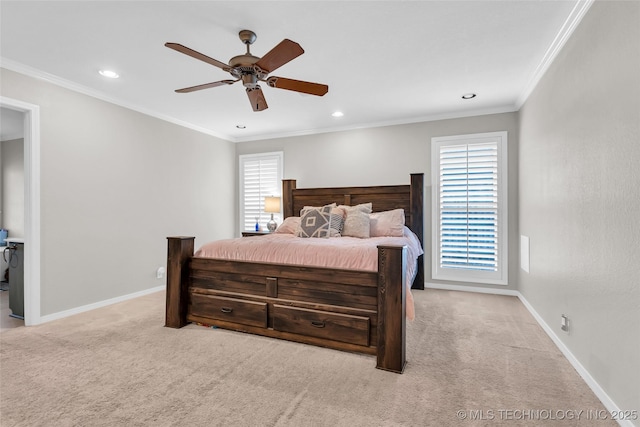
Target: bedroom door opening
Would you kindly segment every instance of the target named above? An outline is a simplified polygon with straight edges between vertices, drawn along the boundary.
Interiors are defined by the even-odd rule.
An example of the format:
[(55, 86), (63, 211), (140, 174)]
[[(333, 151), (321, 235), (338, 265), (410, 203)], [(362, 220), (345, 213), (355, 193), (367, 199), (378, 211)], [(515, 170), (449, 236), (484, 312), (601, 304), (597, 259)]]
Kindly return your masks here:
[(0, 141), (1, 145), (0, 154), (0, 223), (2, 240), (0, 263), (0, 325), (1, 331), (25, 325), (23, 318), (24, 313), (23, 292), (23, 253), (24, 245), (17, 243), (24, 237), (24, 113), (2, 107), (0, 111)]
[(18, 100), (0, 96), (0, 107), (5, 108), (23, 113), (24, 122), (24, 253), (24, 321), (26, 326), (41, 324), (40, 289), (40, 129), (39, 106)]

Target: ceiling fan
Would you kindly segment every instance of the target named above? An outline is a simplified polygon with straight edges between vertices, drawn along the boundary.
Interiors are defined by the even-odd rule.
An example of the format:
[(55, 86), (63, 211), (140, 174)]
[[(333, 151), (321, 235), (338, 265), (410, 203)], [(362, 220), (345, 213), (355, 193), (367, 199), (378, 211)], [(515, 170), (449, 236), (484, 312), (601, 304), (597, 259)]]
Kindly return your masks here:
[(175, 90), (179, 93), (186, 93), (226, 85), (230, 85), (241, 80), (245, 88), (252, 107), (254, 111), (261, 111), (267, 109), (268, 105), (258, 82), (265, 82), (270, 87), (289, 90), (318, 96), (322, 96), (328, 92), (328, 86), (323, 84), (309, 82), (268, 75), (273, 71), (304, 53), (304, 49), (297, 43), (286, 38), (261, 58), (250, 54), (250, 46), (256, 39), (256, 34), (249, 30), (241, 30), (238, 37), (246, 46), (246, 53), (229, 59), (229, 65), (177, 43), (167, 42), (164, 46), (220, 68), (233, 76), (236, 80), (223, 80)]

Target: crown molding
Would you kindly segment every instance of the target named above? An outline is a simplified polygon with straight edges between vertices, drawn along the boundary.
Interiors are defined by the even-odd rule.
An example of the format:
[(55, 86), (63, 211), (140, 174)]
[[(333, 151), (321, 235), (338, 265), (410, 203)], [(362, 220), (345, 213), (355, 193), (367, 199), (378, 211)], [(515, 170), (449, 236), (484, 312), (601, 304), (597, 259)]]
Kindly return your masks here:
[(515, 105), (507, 105), (498, 107), (470, 110), (463, 112), (436, 114), (386, 121), (361, 123), (321, 129), (310, 129), (298, 131), (274, 133), (243, 137), (235, 137), (223, 134), (176, 119), (113, 97), (101, 92), (12, 60), (0, 56), (0, 67), (34, 78), (89, 96), (153, 117), (218, 138), (225, 141), (234, 143), (313, 135), (320, 134), (390, 126), (451, 119), (518, 111)]
[(506, 105), (504, 106), (470, 110), (462, 112), (437, 114), (387, 121), (371, 122), (319, 129), (313, 129), (297, 131), (267, 134), (236, 138), (230, 140), (237, 143), (272, 139), (304, 136), (336, 132), (348, 131), (362, 129), (367, 129), (399, 125), (411, 124), (451, 119), (514, 112), (518, 111), (515, 105)]
[(594, 2), (594, 0), (578, 0), (573, 9), (553, 41), (547, 50), (541, 61), (536, 68), (524, 89), (516, 100), (516, 109), (520, 110), (556, 57), (583, 18), (586, 13)]
[(198, 126), (192, 124), (148, 109), (113, 97), (101, 92), (76, 83), (60, 77), (0, 56), (0, 67), (41, 80), (89, 96), (159, 119), (165, 121), (230, 142), (234, 142), (234, 138), (227, 135), (212, 131), (209, 129)]

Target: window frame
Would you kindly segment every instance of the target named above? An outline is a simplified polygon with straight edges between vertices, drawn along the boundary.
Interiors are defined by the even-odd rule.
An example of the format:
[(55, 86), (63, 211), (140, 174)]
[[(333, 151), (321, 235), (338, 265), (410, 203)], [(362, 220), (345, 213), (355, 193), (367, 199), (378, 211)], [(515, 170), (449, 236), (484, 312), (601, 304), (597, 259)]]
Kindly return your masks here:
[[(239, 218), (238, 228), (240, 234), (244, 231), (256, 231), (253, 227), (249, 229), (245, 229), (245, 194), (244, 190), (245, 178), (245, 165), (247, 161), (264, 160), (275, 157), (277, 160), (277, 177), (273, 192), (269, 192), (260, 197), (260, 206), (264, 205), (264, 197), (269, 196), (273, 196), (282, 197), (282, 184), (284, 165), (284, 154), (281, 150), (276, 152), (269, 152), (238, 155), (238, 174), (239, 178), (238, 182), (239, 200)], [(263, 230), (266, 230), (266, 225), (270, 218), (271, 214), (265, 213), (262, 208), (258, 215), (259, 219), (259, 223)], [(282, 215), (282, 202), (281, 205), (281, 211), (273, 216), (277, 223), (281, 223)]]
[[(502, 285), (508, 285), (508, 184), (508, 135), (507, 131), (492, 132), (438, 137), (431, 138), (432, 205), (432, 280), (457, 281), (483, 284)], [(497, 271), (483, 271), (471, 269), (440, 267), (440, 260), (440, 149), (445, 146), (479, 144), (492, 142), (497, 141), (497, 162), (498, 180), (497, 229), (498, 237), (497, 246), (498, 254), (497, 259), (498, 267)]]

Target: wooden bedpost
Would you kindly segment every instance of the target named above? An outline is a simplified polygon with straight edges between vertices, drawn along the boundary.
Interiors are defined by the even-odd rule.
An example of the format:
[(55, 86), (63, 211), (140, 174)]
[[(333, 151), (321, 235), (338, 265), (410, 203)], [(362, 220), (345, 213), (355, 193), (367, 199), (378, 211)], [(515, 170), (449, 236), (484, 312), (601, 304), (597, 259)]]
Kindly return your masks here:
[(406, 265), (406, 246), (378, 246), (378, 269), (379, 273), (378, 282), (378, 316), (377, 335), (378, 339), (377, 346), (377, 368), (402, 374), (406, 363), (405, 346), (406, 330), (406, 279), (404, 274)]
[(166, 314), (165, 327), (180, 328), (187, 324), (188, 291), (189, 281), (187, 264), (194, 253), (194, 243), (195, 237), (168, 237), (167, 281), (166, 298)]
[[(411, 213), (412, 211), (410, 228), (418, 237), (421, 246), (424, 248), (424, 212), (424, 173), (416, 173), (411, 175), (410, 199)], [(412, 289), (424, 289), (424, 257), (422, 254), (418, 259), (418, 267), (415, 279), (412, 285)]]
[(296, 216), (293, 211), (293, 190), (296, 189), (296, 180), (290, 179), (282, 179), (282, 192), (283, 212), (284, 218)]

